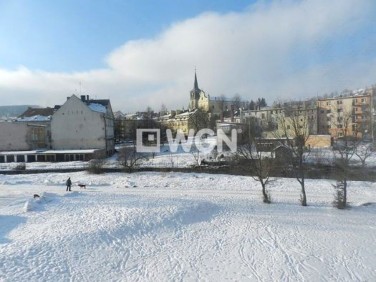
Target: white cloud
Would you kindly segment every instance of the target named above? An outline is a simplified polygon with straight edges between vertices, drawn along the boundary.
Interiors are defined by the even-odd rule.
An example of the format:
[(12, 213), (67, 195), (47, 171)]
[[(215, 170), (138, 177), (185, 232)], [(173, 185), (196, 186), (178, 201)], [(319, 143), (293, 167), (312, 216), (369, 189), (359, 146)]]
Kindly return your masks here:
[[(81, 80), (84, 91), (99, 98), (110, 98), (114, 109), (125, 111), (144, 110), (148, 105), (158, 110), (163, 102), (170, 108), (188, 106), (189, 91), (193, 86), (194, 66), (198, 69), (199, 86), (214, 97), (223, 94), (231, 97), (237, 92), (246, 99), (255, 99), (260, 96), (265, 97), (269, 102), (281, 98), (303, 98), (345, 88), (363, 87), (376, 82), (375, 71), (375, 60), (363, 55), (354, 54), (350, 57), (327, 58), (325, 47), (331, 42), (336, 45), (336, 39), (350, 38), (363, 28), (364, 22), (371, 19), (375, 7), (372, 0), (303, 0), (301, 1), (277, 1), (267, 4), (261, 2), (240, 13), (219, 14), (215, 13), (205, 13), (193, 18), (173, 24), (155, 38), (131, 41), (111, 52), (106, 59), (108, 65), (107, 69), (75, 73), (50, 73), (32, 70), (22, 67), (14, 71), (0, 69), (0, 88), (3, 104), (17, 104), (24, 103), (50, 105), (64, 103), (65, 97), (79, 91)], [(296, 57), (299, 52), (304, 55)], [(363, 50), (355, 49), (355, 53)]]

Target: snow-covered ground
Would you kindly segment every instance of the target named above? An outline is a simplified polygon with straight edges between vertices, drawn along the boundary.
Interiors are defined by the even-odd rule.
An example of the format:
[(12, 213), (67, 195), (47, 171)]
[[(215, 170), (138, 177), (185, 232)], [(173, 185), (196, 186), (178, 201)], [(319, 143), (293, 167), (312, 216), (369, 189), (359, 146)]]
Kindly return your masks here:
[[(197, 150), (193, 150), (193, 153), (186, 149), (186, 150), (180, 145), (175, 152), (171, 152), (170, 147), (166, 144), (162, 145), (159, 153), (151, 154), (153, 153), (146, 154), (144, 159), (139, 163), (139, 167), (170, 168), (185, 168), (198, 165), (203, 160), (209, 161), (222, 160), (230, 160), (237, 154), (227, 151), (220, 153), (198, 153)], [(72, 161), (70, 162), (30, 162), (25, 164), (27, 170), (62, 169), (80, 169), (88, 167), (88, 162), (80, 161)], [(308, 153), (306, 154), (305, 161), (312, 164), (333, 165), (335, 161), (336, 154), (329, 148), (323, 148), (319, 149), (313, 149)], [(114, 155), (106, 159), (105, 158), (104, 167), (109, 168), (122, 168), (118, 161), (118, 154), (114, 154)], [(367, 157), (365, 163), (366, 167), (376, 167), (376, 151), (366, 151)], [(21, 163), (0, 163), (0, 171), (13, 170)], [(361, 166), (361, 161), (355, 153), (351, 159), (350, 164), (353, 166)], [(365, 150), (359, 150), (359, 155), (364, 158)], [(272, 153), (268, 152), (265, 152), (265, 156), (270, 157)], [(191, 144), (186, 147), (190, 148)], [(118, 151), (121, 147), (117, 147)], [(339, 158), (338, 153), (337, 154), (337, 158)], [(210, 139), (208, 142), (212, 142)], [(219, 158), (223, 156), (225, 158)]]
[[(294, 179), (278, 179), (270, 185), (273, 205), (262, 204), (260, 186), (250, 177), (223, 175), (168, 173), (138, 173), (130, 174), (118, 173), (91, 175), (84, 172), (66, 174), (58, 173), (19, 175), (0, 175), (0, 281), (304, 281), (376, 281), (376, 204), (376, 193), (376, 184), (368, 182), (350, 182), (349, 201), (353, 204), (350, 210), (338, 210), (332, 207), (333, 193), (332, 182), (327, 180), (307, 180), (308, 207), (300, 207), (299, 202), (299, 185)], [(65, 181), (70, 176), (73, 180), (73, 192), (65, 192)], [(87, 183), (87, 190), (79, 189), (78, 183)], [(41, 199), (33, 199), (34, 194), (44, 195)]]

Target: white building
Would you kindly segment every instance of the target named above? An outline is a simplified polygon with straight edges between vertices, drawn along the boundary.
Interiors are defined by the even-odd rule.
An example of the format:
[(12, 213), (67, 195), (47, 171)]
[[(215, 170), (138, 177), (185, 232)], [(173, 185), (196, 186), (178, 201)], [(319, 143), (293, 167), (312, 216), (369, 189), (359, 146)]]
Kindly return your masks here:
[(112, 155), (114, 151), (114, 118), (110, 102), (109, 100), (97, 100), (89, 99), (89, 96), (82, 95), (81, 99), (73, 95), (53, 114), (51, 122), (52, 148), (56, 150), (82, 150), (93, 149), (100, 150), (107, 155)]

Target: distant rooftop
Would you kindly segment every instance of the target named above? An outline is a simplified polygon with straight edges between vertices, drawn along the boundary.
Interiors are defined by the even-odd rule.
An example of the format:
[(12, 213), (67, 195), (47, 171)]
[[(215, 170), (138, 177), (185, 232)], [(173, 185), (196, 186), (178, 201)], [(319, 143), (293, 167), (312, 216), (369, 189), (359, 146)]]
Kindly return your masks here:
[(52, 116), (54, 112), (54, 108), (46, 107), (48, 108), (33, 108), (29, 107), (27, 110), (17, 117), (22, 119), (27, 118), (38, 116), (47, 117)]

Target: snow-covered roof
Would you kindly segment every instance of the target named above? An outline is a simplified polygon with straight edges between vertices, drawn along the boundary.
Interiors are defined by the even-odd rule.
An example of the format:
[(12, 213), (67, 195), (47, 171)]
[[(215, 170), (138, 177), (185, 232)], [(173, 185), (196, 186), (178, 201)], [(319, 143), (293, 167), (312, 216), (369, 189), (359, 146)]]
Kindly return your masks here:
[(166, 119), (171, 117), (171, 114), (168, 114), (160, 116), (160, 119)]
[(49, 121), (51, 120), (51, 116), (44, 116), (40, 115), (36, 115), (34, 116), (26, 117), (26, 116), (21, 118), (17, 118), (16, 121), (26, 121), (24, 122), (33, 121)]
[(193, 114), (198, 110), (196, 109), (192, 111), (189, 111), (182, 113), (176, 115), (175, 117), (182, 117), (189, 116)]
[(99, 149), (84, 149), (80, 150), (49, 150), (42, 152), (45, 154), (84, 154), (93, 153), (97, 151)]
[(101, 104), (95, 103), (90, 103), (88, 106), (91, 110), (97, 112), (101, 113), (105, 113), (107, 112), (106, 107)]
[(0, 155), (23, 155), (36, 154), (40, 151), (36, 150), (33, 150), (29, 151), (8, 151), (0, 152)]
[(84, 149), (82, 150), (40, 150), (20, 151), (6, 151), (0, 152), (0, 155), (21, 155), (40, 154), (87, 154), (96, 152), (99, 149)]

